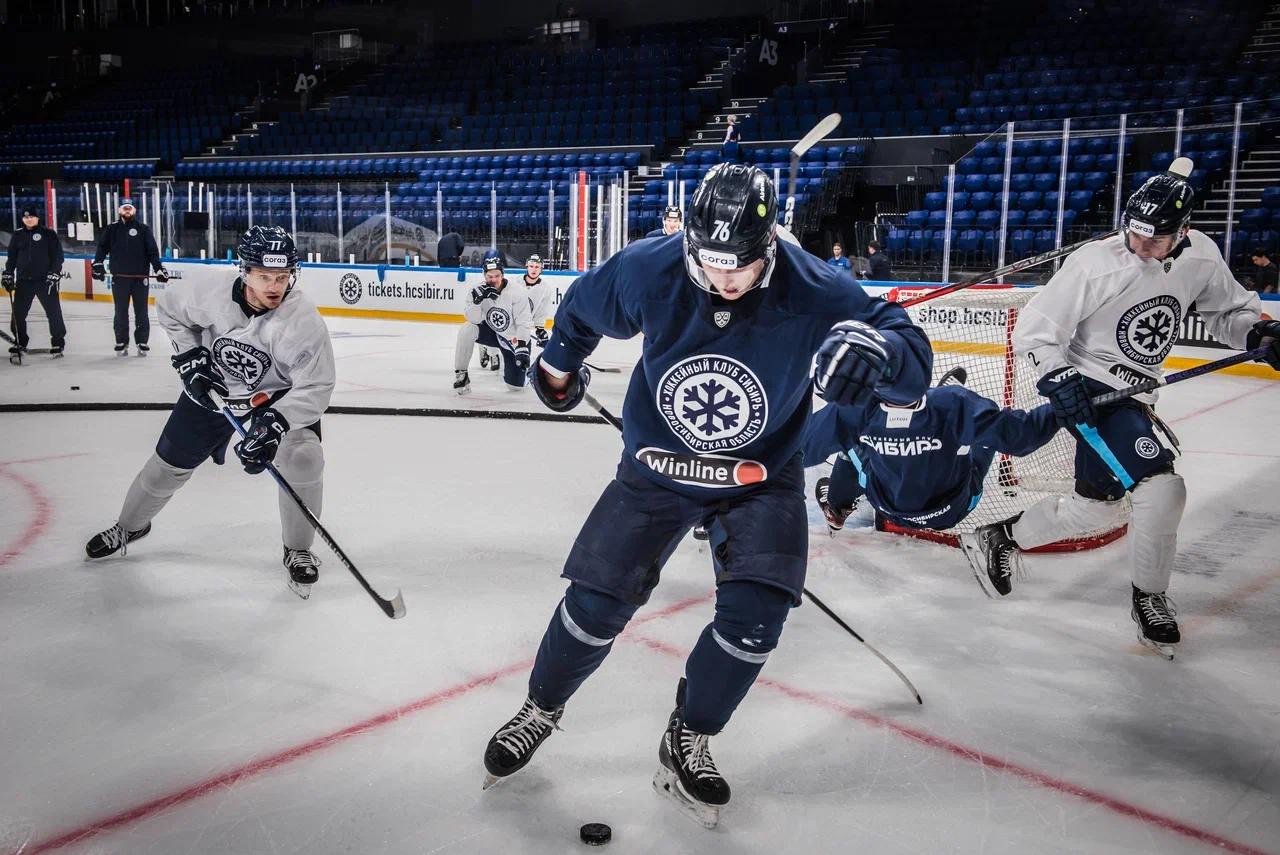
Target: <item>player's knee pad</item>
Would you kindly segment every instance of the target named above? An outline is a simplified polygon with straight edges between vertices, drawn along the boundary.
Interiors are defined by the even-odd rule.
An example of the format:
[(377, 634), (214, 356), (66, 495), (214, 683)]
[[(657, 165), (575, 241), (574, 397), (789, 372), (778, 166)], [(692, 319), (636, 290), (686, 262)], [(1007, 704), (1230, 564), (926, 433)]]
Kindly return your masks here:
[(754, 581), (735, 581), (721, 584), (717, 589), (715, 615), (711, 627), (713, 638), (724, 651), (735, 658), (755, 664), (763, 663), (770, 652), (776, 648), (793, 602), (791, 595), (780, 588)]
[(582, 642), (597, 647), (608, 645), (625, 627), (638, 607), (624, 602), (610, 595), (576, 584), (571, 583), (559, 608), (559, 618), (564, 627), (573, 637)]
[(158, 498), (171, 496), (190, 478), (195, 469), (177, 467), (166, 462), (153, 452), (140, 473), (138, 479), (138, 483), (142, 490), (150, 496)]
[(314, 484), (322, 481), (324, 468), (324, 453), (320, 439), (312, 429), (290, 430), (282, 442), (275, 462), (281, 474), (295, 486)]
[(1086, 497), (1077, 491), (1063, 496), (1054, 496), (1043, 499), (1024, 512), (1012, 528), (1013, 538), (1021, 549), (1029, 549), (1094, 532), (1111, 529), (1119, 526), (1124, 516), (1123, 497), (1103, 499)]
[(1185, 482), (1181, 476), (1170, 470), (1166, 470), (1144, 479), (1133, 487), (1131, 496), (1132, 504), (1132, 517), (1134, 528), (1155, 533), (1176, 533), (1185, 507), (1186, 497)]

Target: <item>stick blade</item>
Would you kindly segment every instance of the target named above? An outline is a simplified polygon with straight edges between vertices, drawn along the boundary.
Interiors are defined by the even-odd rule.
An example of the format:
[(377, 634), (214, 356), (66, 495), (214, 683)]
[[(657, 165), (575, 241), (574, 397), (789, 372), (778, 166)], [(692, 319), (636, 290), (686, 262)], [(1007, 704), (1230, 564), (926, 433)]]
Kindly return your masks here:
[(1194, 168), (1194, 163), (1191, 158), (1183, 156), (1175, 158), (1169, 166), (1167, 171), (1181, 177), (1186, 178), (1190, 176)]
[(801, 158), (809, 149), (836, 129), (842, 121), (840, 113), (833, 113), (820, 120), (791, 150), (791, 155), (796, 158)]
[(395, 596), (389, 601), (382, 603), (384, 612), (393, 620), (403, 618), (406, 614), (406, 610), (401, 591), (397, 590)]

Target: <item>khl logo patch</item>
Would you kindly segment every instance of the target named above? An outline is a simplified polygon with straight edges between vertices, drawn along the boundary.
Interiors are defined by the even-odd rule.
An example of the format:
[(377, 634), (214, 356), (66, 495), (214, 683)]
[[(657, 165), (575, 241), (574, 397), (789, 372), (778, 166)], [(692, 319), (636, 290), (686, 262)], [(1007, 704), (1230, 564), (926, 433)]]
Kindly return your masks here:
[(353, 273), (347, 273), (340, 279), (338, 287), (340, 296), (343, 301), (350, 305), (354, 305), (361, 299), (363, 292), (363, 286), (359, 276)]
[(261, 382), (272, 363), (271, 356), (247, 344), (230, 338), (223, 337), (216, 340), (212, 349), (215, 362), (221, 370), (244, 383), (249, 391), (253, 391)]
[(1160, 448), (1157, 442), (1153, 439), (1146, 436), (1142, 436), (1137, 439), (1135, 443), (1135, 450), (1138, 455), (1145, 459), (1153, 459), (1159, 456), (1160, 452)]
[(504, 309), (494, 306), (486, 314), (485, 320), (490, 327), (497, 333), (503, 333), (513, 326), (511, 315)]
[(741, 362), (722, 355), (700, 355), (687, 358), (670, 367), (657, 385), (656, 405), (673, 433), (694, 452), (704, 453), (738, 448), (748, 444), (760, 436), (767, 422), (768, 414), (767, 396), (758, 378)]
[(723, 329), (728, 325), (731, 319), (731, 313), (726, 310), (720, 310), (715, 312), (714, 311), (713, 320), (717, 327)]
[(1182, 307), (1173, 295), (1161, 295), (1136, 304), (1125, 311), (1118, 321), (1116, 333), (1117, 343), (1121, 351), (1129, 360), (1142, 365), (1154, 366), (1161, 364), (1173, 346), (1181, 326)]

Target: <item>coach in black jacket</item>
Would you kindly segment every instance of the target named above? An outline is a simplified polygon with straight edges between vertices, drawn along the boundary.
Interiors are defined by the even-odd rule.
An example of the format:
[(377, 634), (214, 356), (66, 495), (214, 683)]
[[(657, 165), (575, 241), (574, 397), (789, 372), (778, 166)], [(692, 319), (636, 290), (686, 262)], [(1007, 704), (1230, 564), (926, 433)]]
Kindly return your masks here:
[(109, 258), (112, 278), (111, 288), (115, 307), (114, 327), (116, 352), (122, 355), (127, 352), (129, 336), (129, 303), (132, 298), (135, 323), (135, 338), (140, 356), (149, 351), (148, 282), (148, 266), (154, 269), (158, 282), (166, 283), (170, 276), (161, 263), (156, 242), (149, 228), (136, 219), (136, 210), (130, 199), (122, 199), (119, 208), (119, 220), (105, 227), (99, 240), (92, 268), (92, 279), (103, 281), (107, 272), (103, 262)]
[(39, 214), (33, 207), (22, 210), (23, 227), (14, 233), (10, 242), (2, 280), (3, 288), (14, 293), (13, 308), (14, 333), (18, 343), (9, 349), (12, 354), (26, 349), (29, 341), (26, 319), (33, 300), (38, 298), (48, 319), (51, 338), (51, 354), (61, 356), (64, 347), (66, 330), (61, 311), (58, 293), (64, 256), (57, 233), (53, 230), (39, 225)]

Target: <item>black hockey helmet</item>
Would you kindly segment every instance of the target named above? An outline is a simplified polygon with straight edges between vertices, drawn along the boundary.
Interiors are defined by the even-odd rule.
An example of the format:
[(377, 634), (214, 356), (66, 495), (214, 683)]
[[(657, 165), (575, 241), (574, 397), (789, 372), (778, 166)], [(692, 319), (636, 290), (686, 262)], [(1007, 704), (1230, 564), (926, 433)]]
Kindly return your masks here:
[(764, 270), (752, 287), (766, 287), (772, 274), (776, 250), (778, 196), (772, 181), (762, 170), (748, 165), (721, 163), (711, 168), (697, 187), (690, 203), (685, 228), (686, 269), (696, 285), (708, 291), (714, 291), (701, 270), (704, 264), (719, 268), (733, 269), (745, 267), (760, 259), (766, 259)]
[(249, 267), (270, 270), (290, 270), (296, 273), (298, 262), (296, 245), (292, 236), (280, 226), (253, 226), (243, 233), (238, 240), (236, 250), (242, 273)]
[(1177, 158), (1168, 171), (1149, 177), (1128, 200), (1121, 218), (1121, 227), (1127, 243), (1129, 232), (1145, 237), (1175, 236), (1175, 246), (1185, 235), (1192, 214), (1195, 192), (1187, 180), (1193, 166), (1188, 158)]
[(681, 209), (677, 206), (673, 205), (669, 205), (664, 208), (663, 219), (672, 218), (679, 220), (683, 220), (683, 215)]
[(503, 272), (504, 270), (503, 266), (499, 259), (495, 258), (487, 258), (482, 263), (482, 271), (486, 273), (493, 270)]

